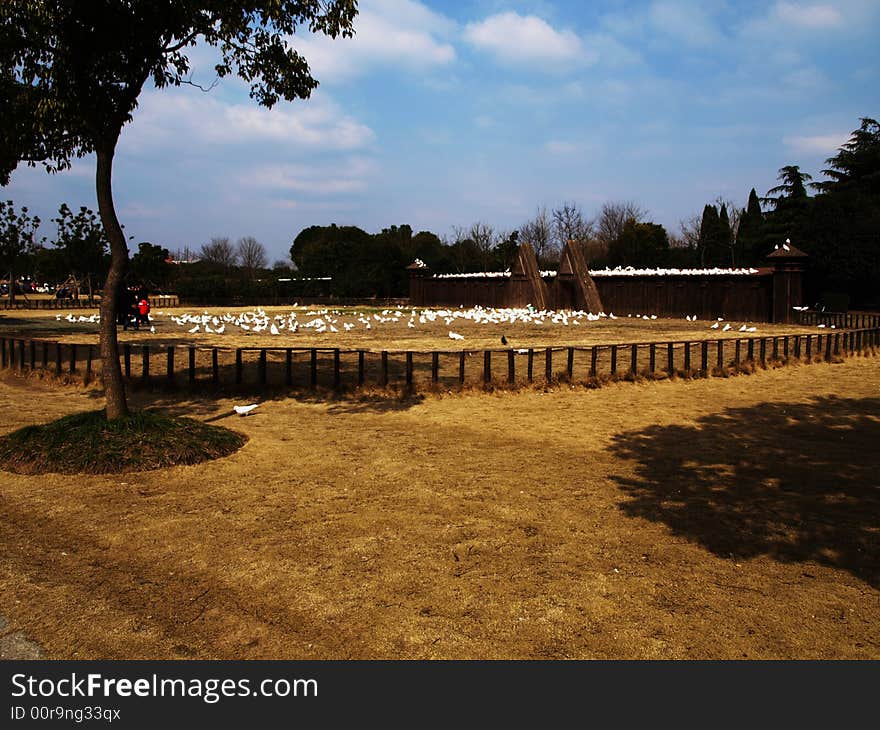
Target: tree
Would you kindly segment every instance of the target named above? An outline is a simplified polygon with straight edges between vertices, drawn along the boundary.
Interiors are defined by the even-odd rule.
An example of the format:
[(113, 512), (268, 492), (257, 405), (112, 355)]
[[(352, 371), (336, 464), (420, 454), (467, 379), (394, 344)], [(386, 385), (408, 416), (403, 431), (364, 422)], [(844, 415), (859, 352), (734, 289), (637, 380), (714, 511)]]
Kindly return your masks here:
[(162, 289), (166, 288), (174, 266), (170, 263), (171, 255), (167, 249), (149, 242), (141, 242), (138, 246), (138, 252), (132, 256), (130, 269), (140, 283), (148, 285), (150, 289), (158, 288)]
[(61, 251), (67, 274), (79, 279), (88, 278), (90, 300), (92, 296), (92, 276), (96, 278), (96, 283), (102, 282), (106, 274), (109, 263), (107, 259), (109, 244), (105, 231), (97, 215), (90, 209), (83, 205), (75, 215), (65, 202), (59, 208), (59, 215), (54, 220), (58, 231), (55, 245)]
[(719, 265), (733, 265), (734, 258), (733, 249), (734, 238), (732, 230), (730, 217), (728, 213), (728, 207), (726, 203), (722, 201), (719, 212), (718, 233), (720, 253), (719, 260)]
[(187, 83), (190, 66), (189, 51), (200, 40), (219, 49), (222, 58), (214, 68), (220, 78), (234, 73), (250, 84), (250, 95), (260, 106), (271, 107), (281, 99), (307, 98), (317, 84), (305, 59), (285, 43), (300, 27), (332, 37), (353, 35), (352, 23), (357, 11), (355, 0), (143, 0), (87, 2), (63, 0), (47, 3), (24, 0), (4, 0), (0, 7), (0, 183), (22, 162), (33, 165), (41, 162), (50, 173), (69, 168), (73, 158), (96, 153), (96, 190), (100, 217), (111, 246), (111, 262), (101, 303), (101, 354), (107, 419), (123, 418), (128, 412), (121, 372), (116, 331), (117, 294), (128, 262), (128, 249), (113, 203), (112, 174), (114, 154), (123, 128), (130, 120), (144, 86), (151, 79), (157, 89)]
[(566, 202), (560, 207), (555, 208), (552, 212), (552, 238), (556, 251), (560, 252), (568, 242), (579, 245), (584, 253), (586, 253), (586, 247), (592, 235), (592, 223), (587, 220), (579, 206), (571, 202)]
[(788, 165), (779, 169), (777, 179), (781, 183), (769, 190), (761, 202), (770, 206), (773, 212), (792, 205), (799, 205), (808, 198), (807, 183), (813, 178), (807, 173), (801, 172), (798, 165)]
[(243, 267), (251, 278), (258, 269), (266, 268), (267, 264), (267, 253), (264, 245), (252, 237), (243, 237), (238, 241), (237, 248), (238, 259)]
[(669, 242), (666, 230), (662, 225), (651, 223), (638, 223), (631, 217), (626, 223), (621, 233), (610, 247), (608, 257), (610, 266), (631, 266), (639, 268), (652, 268), (660, 266), (666, 263), (669, 250)]
[(30, 216), (27, 207), (22, 207), (17, 213), (13, 201), (0, 201), (0, 261), (1, 271), (8, 274), (9, 296), (10, 303), (14, 301), (16, 290), (16, 279), (15, 272), (17, 263), (37, 245), (36, 232), (41, 222), (38, 216)]
[(821, 171), (831, 180), (814, 184), (814, 188), (824, 193), (839, 193), (854, 190), (869, 194), (880, 195), (880, 123), (870, 118), (860, 118), (860, 128), (852, 132), (849, 140), (839, 149), (837, 154), (825, 161), (829, 168)]
[(840, 147), (837, 154), (826, 161), (829, 167), (822, 172), (831, 179), (813, 185), (821, 193), (810, 200), (810, 204), (793, 229), (795, 244), (803, 241), (805, 250), (810, 254), (806, 284), (811, 295), (822, 296), (827, 292), (845, 293), (861, 306), (880, 307), (880, 295), (877, 284), (880, 279), (880, 124), (869, 118), (863, 118), (859, 128), (853, 131), (848, 141)]
[(552, 238), (551, 221), (545, 206), (539, 206), (534, 217), (520, 227), (518, 239), (531, 245), (539, 262), (543, 263), (558, 256), (559, 251), (554, 249)]
[(746, 209), (742, 212), (736, 236), (736, 247), (739, 258), (735, 265), (746, 266), (753, 266), (761, 263), (759, 259), (761, 243), (764, 237), (764, 217), (759, 199), (753, 187), (750, 192)]
[(238, 253), (228, 237), (214, 237), (209, 243), (202, 245), (200, 253), (200, 259), (205, 262), (228, 271), (238, 263)]
[(763, 259), (786, 239), (799, 239), (798, 231), (804, 224), (811, 201), (807, 191), (808, 183), (812, 178), (809, 174), (801, 171), (797, 165), (788, 165), (777, 171), (780, 184), (770, 189), (761, 201), (771, 209), (765, 216), (764, 237), (759, 250), (759, 257)]
[(594, 224), (596, 238), (599, 249), (607, 252), (612, 245), (619, 239), (626, 224), (631, 220), (637, 223), (642, 222), (647, 214), (646, 210), (633, 201), (625, 201), (621, 202), (607, 202), (602, 206)]

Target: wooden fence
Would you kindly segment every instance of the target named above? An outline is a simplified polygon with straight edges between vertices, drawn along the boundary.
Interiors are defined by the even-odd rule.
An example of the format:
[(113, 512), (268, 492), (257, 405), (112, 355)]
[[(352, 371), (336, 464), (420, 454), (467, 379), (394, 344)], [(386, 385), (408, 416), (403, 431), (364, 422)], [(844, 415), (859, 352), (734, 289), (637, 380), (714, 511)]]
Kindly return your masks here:
[[(98, 309), (100, 305), (100, 299), (95, 299), (91, 301), (87, 299), (28, 299), (19, 294), (13, 303), (6, 299), (0, 300), (0, 309), (13, 310), (47, 310), (70, 309)], [(150, 295), (149, 299), (152, 308), (171, 308), (180, 306), (178, 295)]]
[[(321, 348), (209, 348), (186, 346), (121, 345), (121, 367), (129, 384), (153, 387), (194, 388), (232, 388), (259, 392), (270, 389), (314, 389), (347, 390), (367, 386), (415, 389), (427, 387), (456, 388), (467, 386), (518, 386), (532, 383), (573, 382), (589, 383), (604, 378), (666, 375), (709, 376), (749, 363), (758, 365), (794, 361), (811, 362), (880, 348), (880, 326), (811, 334), (740, 338), (518, 349), (442, 351), (382, 351)], [(98, 345), (61, 343), (48, 340), (4, 336), (0, 340), (0, 365), (20, 371), (47, 371), (57, 376), (76, 376), (88, 382), (101, 374)]]
[(840, 328), (873, 328), (880, 327), (880, 314), (865, 312), (823, 312), (808, 310), (797, 313), (796, 321), (803, 325), (816, 325), (823, 324)]

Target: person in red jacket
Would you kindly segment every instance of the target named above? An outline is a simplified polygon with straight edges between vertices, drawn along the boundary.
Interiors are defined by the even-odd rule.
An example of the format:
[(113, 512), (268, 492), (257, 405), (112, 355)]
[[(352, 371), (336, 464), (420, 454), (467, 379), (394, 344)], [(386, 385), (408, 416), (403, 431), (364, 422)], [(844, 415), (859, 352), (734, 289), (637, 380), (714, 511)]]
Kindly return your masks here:
[(145, 292), (141, 292), (137, 304), (137, 311), (138, 325), (143, 324), (149, 324), (149, 319), (150, 305), (148, 297)]

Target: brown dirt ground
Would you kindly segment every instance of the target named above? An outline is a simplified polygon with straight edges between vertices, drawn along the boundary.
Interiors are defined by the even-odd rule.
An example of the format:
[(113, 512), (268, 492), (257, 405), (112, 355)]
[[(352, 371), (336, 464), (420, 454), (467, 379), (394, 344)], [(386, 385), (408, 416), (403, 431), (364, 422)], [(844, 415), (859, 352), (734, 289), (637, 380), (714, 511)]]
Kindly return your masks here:
[[(569, 389), (398, 400), (271, 400), (246, 419), (228, 417), (233, 401), (141, 393), (132, 396), (175, 412), (233, 426), (251, 439), (239, 453), (212, 463), (143, 473), (81, 477), (0, 475), (0, 613), (10, 621), (3, 632), (23, 631), (44, 647), (47, 658), (701, 658), (880, 658), (880, 357), (855, 357), (843, 363), (795, 366), (724, 379), (613, 384), (597, 390)], [(100, 406), (98, 392), (10, 378), (0, 381), (0, 432)]]
[[(369, 332), (357, 320), (358, 315), (380, 313), (382, 308), (356, 307), (338, 307), (339, 332), (322, 334), (303, 328), (293, 335), (285, 332), (277, 336), (264, 332), (248, 332), (228, 326), (225, 335), (187, 332), (190, 327), (177, 325), (169, 317), (206, 312), (215, 315), (255, 311), (253, 307), (232, 308), (187, 308), (155, 310), (150, 316), (156, 332), (118, 330), (119, 342), (160, 345), (187, 345), (228, 348), (245, 347), (336, 347), (344, 349), (393, 350), (449, 350), (502, 348), (500, 338), (503, 333), (512, 347), (517, 348), (704, 339), (828, 333), (828, 329), (808, 326), (730, 321), (731, 330), (711, 329), (712, 320), (689, 322), (682, 318), (661, 318), (646, 321), (635, 317), (622, 317), (566, 326), (546, 319), (544, 323), (484, 324), (458, 318), (448, 326), (443, 319), (408, 328), (410, 308), (399, 309), (402, 315), (397, 322), (374, 323)], [(66, 343), (97, 344), (99, 325), (95, 323), (70, 323), (56, 320), (57, 315), (89, 316), (98, 310), (43, 311), (33, 310), (12, 310), (0, 313), (0, 333), (14, 332), (36, 337), (50, 337)], [(319, 307), (263, 307), (268, 316), (283, 315), (296, 311), (299, 323), (305, 323), (327, 308)], [(758, 328), (755, 333), (743, 333), (738, 330), (744, 324)], [(450, 330), (464, 336), (464, 340), (452, 340), (447, 336)], [(357, 324), (356, 329), (345, 333), (342, 322)]]

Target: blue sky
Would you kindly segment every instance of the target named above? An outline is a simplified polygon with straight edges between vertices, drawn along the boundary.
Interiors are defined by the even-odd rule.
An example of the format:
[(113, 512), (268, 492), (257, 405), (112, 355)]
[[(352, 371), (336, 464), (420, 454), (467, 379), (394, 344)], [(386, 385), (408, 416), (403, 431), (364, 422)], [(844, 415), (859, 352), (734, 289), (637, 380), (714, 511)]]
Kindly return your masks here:
[[(869, 0), (732, 2), (679, 0), (580, 2), (361, 0), (355, 39), (334, 41), (309, 35), (293, 37), (321, 84), (310, 100), (264, 110), (248, 100), (246, 86), (227, 78), (208, 94), (191, 87), (145, 91), (133, 122), (124, 130), (115, 165), (115, 201), (128, 235), (176, 249), (187, 245), (196, 250), (213, 236), (254, 236), (265, 244), (272, 260), (286, 257), (292, 238), (308, 224), (355, 224), (371, 232), (399, 223), (449, 236), (453, 227), (483, 221), (501, 229), (514, 229), (533, 215), (537, 206), (576, 202), (592, 217), (604, 201), (634, 200), (670, 230), (720, 195), (743, 206), (752, 185), (762, 194), (774, 185), (777, 168), (794, 163), (816, 176), (863, 116), (880, 117), (880, 2)], [(87, 157), (59, 176), (21, 167), (2, 194), (50, 219), (62, 202), (96, 208), (93, 180), (94, 159)], [(211, 84), (211, 49), (194, 49), (195, 81)], [(51, 223), (41, 233), (52, 236)]]

